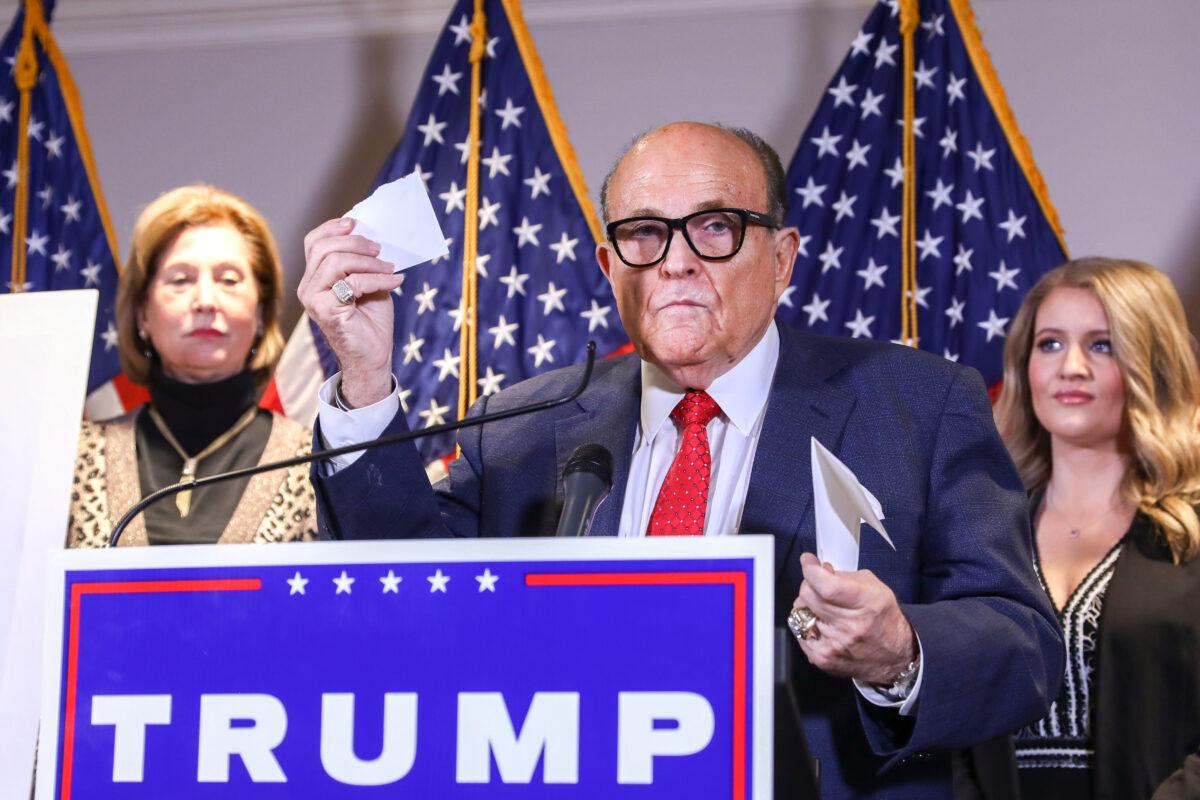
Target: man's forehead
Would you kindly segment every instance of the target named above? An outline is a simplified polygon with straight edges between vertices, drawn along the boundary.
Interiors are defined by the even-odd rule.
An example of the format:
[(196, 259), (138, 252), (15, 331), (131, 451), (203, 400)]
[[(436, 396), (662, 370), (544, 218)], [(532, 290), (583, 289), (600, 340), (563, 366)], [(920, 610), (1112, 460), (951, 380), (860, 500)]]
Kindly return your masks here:
[(689, 211), (749, 203), (756, 205), (765, 188), (763, 169), (753, 150), (743, 141), (726, 131), (708, 126), (693, 125), (671, 127), (650, 133), (628, 151), (614, 176), (611, 200), (636, 207), (627, 211), (633, 215), (662, 210), (662, 203), (677, 206), (683, 201)]

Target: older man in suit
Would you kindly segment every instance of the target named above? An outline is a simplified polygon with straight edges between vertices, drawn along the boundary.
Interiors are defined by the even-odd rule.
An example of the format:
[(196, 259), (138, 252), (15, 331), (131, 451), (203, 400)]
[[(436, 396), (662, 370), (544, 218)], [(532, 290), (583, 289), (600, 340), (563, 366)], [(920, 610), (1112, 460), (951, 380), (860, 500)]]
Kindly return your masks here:
[[(819, 763), (822, 797), (948, 798), (952, 788), (947, 750), (977, 742), (1041, 717), (1057, 687), (1063, 650), (1052, 610), (1033, 573), (1025, 495), (995, 430), (982, 381), (974, 371), (904, 347), (811, 336), (774, 323), (777, 302), (789, 283), (800, 234), (783, 226), (783, 175), (777, 154), (749, 131), (680, 122), (646, 133), (626, 151), (606, 180), (601, 198), (609, 236), (595, 251), (637, 354), (603, 361), (579, 401), (532, 418), (519, 417), (467, 430), (448, 478), (430, 489), (415, 448), (389, 448), (323, 465), (315, 471), (325, 533), (338, 539), (390, 536), (514, 536), (552, 533), (562, 496), (560, 469), (577, 444), (598, 442), (614, 453), (614, 488), (592, 522), (592, 536), (773, 534), (776, 542), (778, 619), (792, 614), (801, 651), (793, 674), (810, 749)], [(372, 243), (351, 233), (351, 223), (333, 219), (306, 238), (307, 269), (298, 294), (338, 355), (343, 371), (324, 387), (319, 436), (334, 446), (405, 427), (390, 376), (392, 309), (387, 292), (399, 284)], [(836, 572), (816, 559), (809, 456), (810, 436), (834, 451), (881, 501), (895, 548), (864, 536), (858, 571)], [(472, 413), (485, 413), (560, 395), (578, 382), (579, 366), (540, 376), (480, 401)]]

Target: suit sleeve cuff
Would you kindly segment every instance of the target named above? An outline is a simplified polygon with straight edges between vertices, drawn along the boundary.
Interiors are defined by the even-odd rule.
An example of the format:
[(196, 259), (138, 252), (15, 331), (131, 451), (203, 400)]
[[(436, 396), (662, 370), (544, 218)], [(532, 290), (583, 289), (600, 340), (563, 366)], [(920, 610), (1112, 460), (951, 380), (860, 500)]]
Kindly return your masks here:
[[(396, 383), (393, 375), (393, 391), (375, 404), (355, 409), (347, 409), (338, 402), (335, 391), (341, 380), (339, 372), (331, 377), (321, 386), (318, 396), (318, 414), (322, 444), (326, 448), (335, 448), (367, 441), (379, 437), (399, 411), (399, 399), (394, 390)], [(350, 466), (362, 455), (363, 450), (326, 459), (319, 465), (323, 475), (329, 477)]]
[(923, 677), (923, 662), (921, 645), (919, 635), (917, 635), (917, 656), (918, 668), (911, 685), (911, 689), (906, 696), (902, 697), (887, 691), (880, 690), (877, 686), (855, 679), (853, 683), (863, 698), (875, 706), (887, 708), (896, 708), (901, 716), (911, 716), (915, 714)]

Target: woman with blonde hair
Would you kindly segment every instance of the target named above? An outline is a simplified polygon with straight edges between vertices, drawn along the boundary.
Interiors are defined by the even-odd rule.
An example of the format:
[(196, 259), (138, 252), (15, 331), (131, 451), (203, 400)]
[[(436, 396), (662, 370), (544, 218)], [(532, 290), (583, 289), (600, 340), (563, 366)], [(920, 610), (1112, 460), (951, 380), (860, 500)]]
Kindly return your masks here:
[(997, 424), (1031, 495), (1038, 572), (1063, 624), (1068, 664), (1060, 692), (1046, 718), (1017, 732), (1014, 742), (993, 743), (975, 750), (974, 770), (985, 797), (1058, 798), (1200, 798), (1200, 518), (1200, 385), (1195, 348), (1180, 300), (1168, 277), (1144, 262), (1084, 257), (1047, 273), (1027, 295), (1006, 340), (1004, 384), (996, 409)]
[[(141, 497), (169, 484), (309, 452), (311, 434), (306, 428), (258, 407), (258, 399), (281, 355), (284, 342), (279, 323), (282, 299), (280, 263), (275, 243), (263, 216), (239, 196), (199, 183), (170, 190), (145, 207), (136, 224), (129, 259), (119, 278), (116, 314), (122, 367), (131, 380), (148, 387), (152, 401), (117, 419), (101, 424), (83, 423), (73, 490), (68, 543), (69, 547), (107, 546), (115, 521)], [(221, 542), (280, 541), (315, 538), (315, 500), (304, 467), (191, 489), (149, 507), (123, 534), (120, 545)]]

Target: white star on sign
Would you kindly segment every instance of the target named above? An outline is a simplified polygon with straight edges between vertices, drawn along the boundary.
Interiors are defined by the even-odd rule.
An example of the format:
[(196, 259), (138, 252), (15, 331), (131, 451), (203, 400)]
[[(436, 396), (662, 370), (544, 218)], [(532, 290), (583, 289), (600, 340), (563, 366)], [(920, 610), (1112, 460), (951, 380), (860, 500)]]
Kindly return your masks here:
[(945, 311), (945, 313), (950, 319), (949, 327), (953, 329), (956, 325), (964, 323), (964, 317), (963, 313), (965, 308), (965, 302), (952, 297), (950, 306)]
[(427, 122), (417, 126), (418, 131), (424, 134), (423, 146), (428, 147), (433, 141), (444, 145), (444, 140), (441, 133), (449, 124), (445, 122), (439, 122), (435, 117), (433, 113), (430, 113)]
[(966, 83), (966, 78), (956, 78), (952, 71), (947, 82), (948, 106), (952, 107), (956, 100), (965, 100), (965, 96), (963, 89)]
[(855, 216), (853, 212), (853, 205), (857, 198), (856, 196), (849, 196), (843, 191), (840, 196), (838, 201), (833, 204), (832, 209), (836, 211), (835, 222), (841, 221), (844, 217), (848, 216), (852, 218)]
[(306, 595), (306, 586), (310, 579), (303, 578), (297, 570), (293, 577), (286, 581), (290, 588), (289, 596), (297, 594)]
[(382, 585), (382, 593), (394, 593), (398, 594), (399, 590), (399, 585), (402, 581), (402, 577), (394, 575), (394, 570), (389, 569), (388, 575), (378, 578)]
[(496, 110), (494, 113), (503, 120), (501, 130), (506, 130), (510, 124), (515, 126), (521, 128), (519, 117), (525, 111), (524, 107), (514, 106), (511, 98), (507, 98), (505, 108)]
[(591, 301), (591, 309), (580, 312), (580, 316), (588, 321), (588, 332), (591, 333), (595, 328), (600, 327), (608, 328), (607, 315), (611, 310), (611, 306), (600, 306), (594, 298)]
[(449, 411), (449, 406), (442, 406), (438, 404), (436, 398), (430, 398), (430, 408), (418, 412), (418, 416), (425, 420), (424, 427), (428, 428), (437, 425), (441, 425), (445, 423), (445, 419), (444, 415)]
[(403, 364), (407, 364), (413, 361), (422, 362), (421, 348), (425, 342), (424, 338), (417, 338), (414, 334), (410, 332), (409, 337), (409, 341), (403, 346), (404, 358)]
[(856, 309), (856, 319), (845, 323), (845, 327), (851, 330), (853, 338), (871, 338), (870, 326), (876, 317), (872, 316), (868, 317), (864, 316), (861, 309)]
[(904, 178), (904, 168), (902, 158), (897, 157), (894, 166), (883, 171), (891, 180), (891, 188), (894, 188), (902, 183)]
[(518, 249), (526, 244), (531, 244), (535, 246), (540, 245), (537, 235), (543, 226), (542, 224), (531, 224), (527, 217), (523, 216), (520, 225), (513, 228), (512, 231), (518, 237), (517, 246)]
[(828, 321), (826, 310), (832, 300), (821, 300), (818, 294), (814, 293), (812, 300), (809, 304), (802, 306), (802, 311), (808, 314), (808, 326), (811, 327), (816, 320)]
[(915, 242), (920, 251), (919, 256), (919, 261), (923, 261), (927, 257), (931, 255), (940, 259), (940, 244), (945, 237), (933, 237), (928, 227), (921, 241)]
[(803, 203), (802, 208), (806, 208), (813, 203), (824, 208), (824, 203), (821, 197), (827, 185), (816, 185), (811, 176), (809, 176), (805, 186), (796, 188), (794, 191), (803, 198)]
[(484, 196), (479, 208), (478, 213), (480, 225), (479, 230), (484, 230), (490, 225), (499, 225), (497, 214), (503, 205), (499, 202), (491, 203), (488, 197)]
[(444, 66), (443, 72), (439, 75), (432, 76), (432, 80), (438, 84), (438, 96), (441, 97), (447, 90), (457, 95), (459, 92), (457, 85), (458, 80), (462, 77), (462, 73), (452, 72), (448, 61)]
[(860, 30), (852, 43), (851, 55), (864, 55), (868, 53), (870, 40), (874, 37), (874, 34), (866, 33)]
[(845, 247), (834, 248), (832, 241), (829, 241), (824, 252), (818, 256), (818, 260), (822, 263), (822, 274), (831, 269), (841, 269), (840, 257)]
[(89, 260), (85, 268), (80, 271), (85, 279), (85, 288), (92, 286), (99, 286), (100, 280), (100, 272), (103, 266), (99, 263), (94, 263)]
[(453, 25), (449, 26), (449, 30), (455, 34), (455, 46), (465, 43), (471, 42), (470, 23), (468, 17), (464, 13), (457, 25)]
[(825, 126), (820, 137), (814, 137), (810, 140), (819, 147), (818, 158), (827, 155), (839, 156), (836, 146), (842, 137), (841, 135), (832, 135), (827, 125)]
[(347, 575), (347, 571), (343, 569), (339, 577), (332, 579), (336, 586), (335, 595), (344, 593), (348, 594), (352, 594), (352, 585), (356, 579)]
[(861, 145), (857, 140), (853, 140), (851, 148), (846, 155), (849, 164), (847, 170), (848, 172), (857, 166), (867, 166), (866, 154), (871, 149), (871, 145)]
[(494, 147), (491, 155), (480, 160), (489, 170), (489, 179), (494, 179), (498, 172), (506, 176), (511, 176), (507, 166), (508, 162), (512, 160), (513, 156), (501, 154), (498, 147)]
[(937, 67), (927, 68), (923, 58), (914, 72), (914, 78), (916, 82), (916, 88), (936, 88), (932, 79), (936, 73), (938, 69)]
[(975, 198), (970, 190), (968, 189), (963, 201), (954, 207), (962, 213), (962, 224), (965, 224), (973, 218), (978, 219), (982, 221), (984, 218), (980, 210), (985, 201), (984, 197)]
[(1005, 337), (1004, 327), (1008, 322), (1010, 318), (1001, 318), (997, 316), (994, 309), (989, 310), (989, 319), (985, 321), (977, 323), (978, 327), (987, 332), (987, 341), (989, 342), (996, 336)]
[(844, 104), (854, 106), (852, 96), (858, 85), (848, 83), (844, 75), (840, 77), (838, 85), (828, 89), (827, 93), (834, 96), (835, 100), (834, 109)]
[(518, 323), (507, 323), (504, 315), (500, 315), (498, 325), (488, 328), (488, 333), (495, 337), (493, 349), (498, 350), (502, 345), (506, 343), (515, 347), (515, 340), (512, 335), (512, 332), (518, 329)]
[(1007, 242), (1011, 243), (1014, 237), (1018, 236), (1022, 238), (1027, 238), (1023, 229), (1024, 224), (1027, 220), (1027, 216), (1016, 217), (1012, 209), (1008, 210), (1008, 219), (1004, 222), (998, 224), (999, 227), (1007, 232), (1008, 236)]
[(438, 592), (447, 593), (447, 585), (451, 576), (444, 575), (438, 567), (434, 575), (426, 577), (430, 584), (430, 593)]
[(552, 195), (549, 186), (549, 181), (552, 176), (552, 173), (544, 173), (535, 165), (533, 176), (524, 180), (523, 183), (531, 188), (531, 200), (536, 198), (541, 194)]
[(490, 569), (486, 568), (483, 574), (475, 577), (479, 584), (479, 592), (489, 591), (495, 593), (495, 585), (499, 576), (490, 572)]
[(885, 40), (881, 40), (875, 55), (875, 67), (878, 68), (886, 63), (895, 67), (894, 55), (899, 48), (899, 44), (890, 44)]
[(57, 252), (49, 258), (55, 263), (55, 272), (69, 269), (72, 252), (60, 243)]
[(972, 159), (976, 173), (982, 168), (991, 171), (995, 171), (991, 161), (996, 152), (995, 148), (984, 150), (982, 142), (977, 142), (976, 146), (973, 151), (966, 152), (967, 157)]
[(576, 261), (574, 250), (579, 241), (578, 238), (570, 238), (566, 232), (564, 231), (559, 242), (547, 245), (556, 255), (556, 264), (561, 264), (565, 257), (573, 261)]
[(864, 279), (864, 291), (869, 290), (874, 284), (885, 288), (885, 283), (882, 276), (887, 272), (888, 265), (877, 265), (873, 258), (869, 258), (869, 262), (866, 268), (855, 273)]
[(444, 213), (448, 215), (455, 210), (460, 210), (465, 211), (465, 199), (467, 192), (465, 187), (461, 189), (458, 187), (456, 181), (452, 181), (448, 190), (438, 195), (440, 199), (444, 200), (446, 204)]
[(881, 209), (880, 217), (870, 220), (870, 224), (877, 227), (877, 239), (881, 239), (886, 235), (898, 236), (897, 224), (902, 218), (901, 214), (891, 215), (887, 208), (885, 207)]
[(860, 105), (861, 112), (860, 119), (865, 120), (872, 115), (877, 115), (882, 117), (880, 106), (882, 102), (886, 97), (886, 93), (875, 94), (869, 87), (865, 93), (862, 101)]
[(1006, 266), (1005, 262), (1001, 260), (998, 271), (988, 272), (989, 277), (993, 278), (997, 284), (997, 293), (1006, 288), (1010, 288), (1014, 290), (1018, 289), (1016, 283), (1013, 279), (1020, 272), (1020, 268), (1009, 270)]
[(943, 204), (953, 207), (953, 202), (951, 198), (951, 192), (954, 187), (953, 183), (946, 185), (939, 176), (935, 188), (924, 193), (933, 200), (933, 210), (935, 211)]
[(972, 271), (971, 257), (973, 254), (973, 249), (967, 249), (960, 243), (958, 247), (958, 253), (954, 256), (953, 261), (956, 266), (956, 277), (965, 271)]
[(547, 317), (552, 310), (557, 310), (565, 313), (565, 309), (562, 299), (567, 292), (567, 288), (556, 288), (554, 282), (549, 282), (546, 292), (536, 296), (538, 300), (543, 303), (543, 315)]
[(103, 341), (106, 352), (117, 346), (119, 341), (119, 336), (116, 328), (113, 322), (109, 320), (106, 330), (99, 335)]
[(432, 365), (436, 367), (439, 371), (438, 381), (444, 381), (449, 374), (456, 378), (459, 376), (458, 366), (460, 361), (460, 357), (453, 355), (452, 351), (448, 348), (444, 348), (444, 354), (442, 358), (433, 360)]
[(518, 293), (524, 296), (526, 292), (523, 284), (529, 279), (530, 275), (519, 273), (517, 267), (513, 266), (507, 276), (502, 276), (498, 279), (507, 286), (507, 299), (511, 299)]
[(78, 222), (80, 218), (81, 203), (71, 195), (68, 195), (68, 201), (64, 205), (60, 206), (60, 210), (65, 216), (65, 222)]
[(479, 386), (481, 396), (485, 397), (500, 391), (500, 386), (506, 376), (502, 373), (495, 373), (491, 366), (488, 366), (484, 377), (477, 379)]
[(538, 340), (536, 345), (527, 348), (527, 352), (533, 356), (535, 360), (534, 368), (541, 367), (543, 362), (554, 363), (554, 359), (551, 351), (557, 341), (553, 340), (546, 340), (540, 333), (536, 336)]
[(435, 299), (439, 288), (431, 286), (428, 282), (423, 282), (423, 291), (414, 295), (418, 302), (418, 307), (417, 312), (418, 316), (423, 315), (426, 311), (435, 312)]

